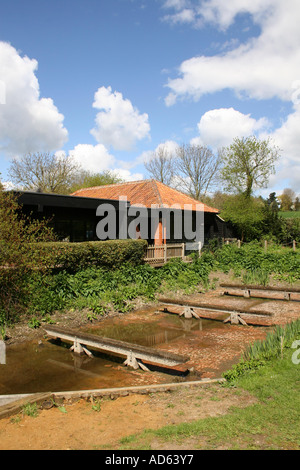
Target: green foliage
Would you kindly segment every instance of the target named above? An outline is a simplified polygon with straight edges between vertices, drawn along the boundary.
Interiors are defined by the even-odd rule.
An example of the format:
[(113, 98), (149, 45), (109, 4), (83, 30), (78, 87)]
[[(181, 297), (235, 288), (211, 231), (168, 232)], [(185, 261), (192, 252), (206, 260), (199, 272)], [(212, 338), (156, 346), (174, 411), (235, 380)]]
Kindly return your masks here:
[[(218, 449), (241, 450), (299, 450), (299, 424), (300, 412), (299, 367), (292, 363), (289, 351), (286, 351), (286, 357), (273, 360), (238, 377), (231, 392), (240, 402), (238, 406), (232, 406), (229, 411), (221, 416), (208, 417), (200, 419), (195, 419), (190, 422), (184, 420), (175, 425), (168, 425), (157, 430), (145, 430), (141, 433), (133, 436), (129, 436), (121, 441), (131, 449), (151, 449), (159, 447), (168, 448), (182, 448), (188, 441), (193, 449), (199, 449), (214, 450)], [(245, 389), (252, 398), (247, 404), (248, 397), (244, 395)], [(252, 399), (256, 397), (255, 404)]]
[(244, 353), (239, 363), (233, 366), (231, 370), (226, 371), (222, 376), (229, 382), (233, 382), (246, 373), (253, 372), (266, 364), (267, 362), (277, 358), (282, 358), (284, 353), (284, 349), (291, 348), (293, 341), (299, 338), (300, 332), (300, 319), (283, 326), (278, 326), (268, 333), (265, 339), (261, 341), (256, 341), (252, 344), (250, 344)]
[(293, 280), (300, 279), (300, 255), (299, 251), (294, 252), (291, 248), (283, 248), (273, 244), (265, 251), (262, 247), (261, 243), (257, 242), (252, 242), (247, 244), (243, 244), (239, 249), (235, 244), (225, 245), (220, 249), (216, 251), (214, 255), (215, 261), (215, 268), (227, 273), (232, 269), (238, 272), (246, 271), (250, 273), (258, 273), (258, 277), (260, 276), (264, 284), (268, 275), (276, 274), (278, 279), (283, 278), (288, 273), (293, 275)]
[(112, 309), (124, 313), (132, 310), (132, 301), (138, 298), (142, 298), (146, 300), (154, 300), (157, 293), (167, 290), (178, 289), (188, 292), (200, 284), (206, 285), (208, 281), (208, 276), (212, 268), (212, 256), (208, 253), (189, 265), (177, 259), (172, 260), (160, 269), (153, 268), (146, 264), (134, 264), (127, 262), (115, 269), (93, 266), (74, 272), (67, 270), (58, 270), (44, 274), (35, 271), (28, 281), (28, 288), (25, 306), (28, 314), (32, 316), (31, 323), (33, 328), (37, 325), (35, 320), (65, 309), (88, 309), (87, 318), (92, 320), (107, 313)]
[(261, 237), (262, 231), (262, 226), (264, 219), (264, 205), (262, 201), (258, 199), (247, 197), (243, 194), (229, 197), (225, 203), (221, 215), (221, 217), (232, 226), (239, 239), (247, 241), (250, 241)]
[(39, 328), (41, 324), (39, 320), (34, 316), (35, 317), (31, 317), (28, 323), (28, 326), (33, 329)]
[(262, 359), (269, 360), (275, 357), (278, 357), (282, 354), (283, 348), (287, 348), (291, 347), (292, 342), (299, 337), (300, 333), (300, 319), (290, 323), (283, 327), (278, 325), (273, 331), (269, 333), (264, 341), (257, 341), (248, 347), (244, 355), (245, 360), (255, 360), (260, 358)]
[(285, 219), (295, 219), (293, 218), (299, 219), (300, 217), (300, 212), (299, 210), (297, 211), (279, 211), (279, 216)]
[(41, 272), (45, 271), (52, 262), (48, 257), (44, 257), (42, 253), (30, 249), (31, 246), (35, 246), (35, 241), (40, 241), (45, 242), (54, 239), (53, 233), (45, 221), (31, 221), (20, 214), (20, 208), (14, 195), (0, 189), (0, 324), (4, 325), (16, 319), (22, 311), (24, 306), (24, 300), (26, 296), (28, 276), (38, 268)]
[(246, 373), (251, 371), (251, 372), (255, 371), (261, 367), (265, 365), (265, 361), (261, 359), (254, 359), (248, 360), (246, 361), (242, 359), (239, 363), (235, 365), (229, 370), (223, 373), (223, 377), (229, 382), (235, 382), (235, 381)]
[(81, 189), (85, 188), (94, 187), (112, 184), (121, 183), (125, 181), (121, 178), (117, 176), (110, 171), (105, 171), (101, 173), (96, 173), (83, 170), (78, 171), (73, 183), (69, 189), (69, 193), (71, 194)]
[(74, 272), (86, 269), (90, 266), (105, 267), (115, 268), (127, 262), (134, 264), (139, 264), (142, 262), (147, 244), (145, 240), (110, 240), (104, 241), (73, 243), (58, 242), (50, 243), (39, 243), (31, 246), (33, 252), (53, 259), (53, 267), (63, 270), (67, 270)]
[(261, 269), (257, 269), (248, 271), (242, 273), (242, 282), (246, 285), (258, 285), (267, 286), (269, 283), (270, 277), (270, 273)]
[(230, 191), (234, 190), (248, 198), (252, 195), (253, 189), (258, 188), (265, 187), (268, 182), (270, 174), (274, 173), (274, 165), (279, 156), (278, 149), (270, 144), (270, 140), (259, 140), (254, 136), (243, 138), (236, 138), (230, 146), (223, 149), (222, 153), (223, 163), (224, 163), (221, 174), (224, 181)]
[(22, 411), (23, 415), (29, 416), (34, 418), (38, 416), (38, 408), (37, 403), (28, 403), (24, 405), (23, 404)]

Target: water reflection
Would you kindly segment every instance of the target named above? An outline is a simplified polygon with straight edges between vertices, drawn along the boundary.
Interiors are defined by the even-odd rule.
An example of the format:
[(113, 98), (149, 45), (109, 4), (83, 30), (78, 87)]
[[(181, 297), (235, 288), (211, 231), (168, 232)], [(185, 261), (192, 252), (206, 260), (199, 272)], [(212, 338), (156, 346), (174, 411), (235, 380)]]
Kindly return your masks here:
[[(6, 347), (6, 365), (0, 365), (0, 395), (6, 394), (65, 391), (128, 386), (146, 383), (147, 373), (133, 373), (121, 365), (125, 359), (119, 358), (113, 358), (99, 352), (93, 351), (94, 357), (90, 358), (86, 356), (79, 357), (70, 352), (69, 346), (63, 347), (46, 340), (40, 345), (35, 342)], [(215, 323), (207, 320), (187, 319), (178, 316), (152, 311), (142, 311), (116, 318), (108, 318), (89, 328), (82, 329), (82, 331), (135, 344), (153, 347), (169, 343), (199, 335), (202, 330), (215, 327)], [(165, 382), (170, 381), (170, 377), (166, 375)]]
[(202, 332), (204, 325), (209, 326), (212, 322), (207, 320), (187, 319), (175, 315), (165, 314), (158, 314), (149, 320), (145, 320), (144, 316), (135, 321), (124, 319), (108, 319), (105, 323), (85, 329), (85, 332), (104, 337), (150, 347), (162, 344), (167, 344), (177, 339), (184, 337), (197, 330)]

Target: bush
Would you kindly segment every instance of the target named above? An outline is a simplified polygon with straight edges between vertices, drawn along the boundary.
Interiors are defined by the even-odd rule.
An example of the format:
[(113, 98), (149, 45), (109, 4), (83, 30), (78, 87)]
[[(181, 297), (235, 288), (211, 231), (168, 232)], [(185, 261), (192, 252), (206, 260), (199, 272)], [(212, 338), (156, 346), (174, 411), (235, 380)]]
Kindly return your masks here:
[(224, 373), (223, 376), (228, 382), (233, 382), (241, 376), (242, 376), (246, 373), (253, 372), (266, 364), (267, 362), (277, 358), (282, 358), (284, 349), (288, 349), (291, 348), (293, 341), (299, 339), (300, 329), (300, 321), (299, 319), (284, 326), (278, 326), (268, 333), (265, 339), (261, 341), (259, 340), (248, 346), (239, 363), (235, 365), (229, 370)]
[(16, 197), (10, 193), (2, 190), (0, 184), (0, 325), (5, 325), (11, 321), (15, 321), (18, 316), (22, 313), (24, 305), (24, 300), (27, 290), (27, 282), (29, 274), (37, 269), (41, 272), (47, 269), (51, 260), (45, 258), (36, 250), (30, 248), (34, 246), (36, 241), (44, 242), (54, 240), (54, 236), (52, 231), (48, 226), (46, 221), (31, 221), (20, 213), (20, 207), (17, 202)]
[(269, 275), (273, 274), (277, 275), (278, 279), (283, 278), (288, 272), (294, 281), (300, 278), (300, 260), (299, 251), (295, 252), (288, 248), (284, 248), (274, 245), (266, 251), (262, 248), (261, 243), (257, 242), (251, 242), (239, 248), (235, 245), (225, 245), (214, 253), (216, 269), (220, 270), (227, 273), (232, 269), (236, 272), (246, 271), (252, 274), (256, 272), (263, 279), (259, 282), (265, 283)]
[(57, 242), (49, 243), (39, 243), (31, 246), (34, 252), (37, 250), (45, 258), (49, 257), (53, 259), (53, 267), (73, 272), (81, 271), (91, 266), (100, 267), (116, 268), (128, 262), (134, 265), (138, 265), (142, 263), (147, 245), (147, 242), (143, 240), (110, 240), (104, 241), (73, 243)]

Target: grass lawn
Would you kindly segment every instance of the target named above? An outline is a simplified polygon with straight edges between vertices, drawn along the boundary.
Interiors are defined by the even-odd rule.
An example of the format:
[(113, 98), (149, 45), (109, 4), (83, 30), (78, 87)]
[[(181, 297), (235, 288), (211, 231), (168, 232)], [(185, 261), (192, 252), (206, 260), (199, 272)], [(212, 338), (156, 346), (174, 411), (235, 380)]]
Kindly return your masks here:
[(300, 218), (300, 211), (279, 211), (279, 216), (283, 218)]
[(140, 434), (127, 438), (120, 443), (120, 449), (144, 449), (148, 450), (165, 449), (186, 449), (195, 450), (200, 449), (211, 450), (215, 449), (246, 450), (300, 450), (300, 364), (296, 365), (292, 361), (292, 355), (295, 350), (287, 349), (283, 358), (274, 360), (257, 370), (249, 372), (241, 377), (232, 385), (224, 385), (232, 387), (232, 393), (246, 390), (258, 399), (256, 404), (243, 408), (233, 408), (225, 415), (218, 417), (207, 418), (187, 423), (183, 422), (178, 425), (170, 425), (157, 430), (147, 430)]

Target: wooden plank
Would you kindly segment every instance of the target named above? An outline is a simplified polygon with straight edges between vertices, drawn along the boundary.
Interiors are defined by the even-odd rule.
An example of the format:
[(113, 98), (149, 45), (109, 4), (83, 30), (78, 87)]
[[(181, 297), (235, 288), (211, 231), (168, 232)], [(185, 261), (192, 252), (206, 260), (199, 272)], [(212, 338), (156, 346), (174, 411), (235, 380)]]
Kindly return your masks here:
[(222, 313), (230, 313), (235, 312), (239, 314), (246, 314), (266, 316), (273, 316), (273, 313), (269, 312), (262, 311), (256, 310), (251, 310), (251, 306), (249, 309), (245, 309), (241, 310), (237, 308), (223, 308), (218, 305), (212, 305), (209, 303), (192, 301), (185, 299), (176, 299), (160, 297), (158, 299), (160, 303), (167, 305), (186, 307), (186, 306), (199, 309), (199, 310), (203, 310)]
[[(245, 321), (248, 325), (257, 326), (265, 326), (267, 327), (272, 326), (275, 324), (270, 317), (255, 315), (251, 315), (251, 313), (240, 314)], [(200, 318), (206, 320), (210, 320), (224, 323), (228, 315), (228, 312), (221, 312), (223, 313), (204, 311), (199, 311), (198, 309), (197, 313)], [(166, 313), (179, 315), (179, 313), (171, 310), (167, 307), (158, 310), (161, 312), (165, 312)]]
[(244, 289), (252, 289), (264, 291), (283, 292), (289, 292), (300, 293), (300, 289), (295, 288), (279, 287), (264, 286), (258, 285), (247, 285), (239, 284), (221, 283), (220, 286), (226, 288), (226, 287), (231, 288)]
[(54, 399), (76, 399), (92, 397), (102, 397), (111, 396), (120, 397), (129, 395), (130, 393), (135, 394), (140, 394), (171, 391), (172, 390), (180, 388), (192, 388), (204, 385), (208, 385), (216, 383), (223, 383), (227, 381), (223, 378), (208, 379), (198, 379), (200, 380), (167, 383), (138, 386), (132, 386), (120, 388), (115, 388), (97, 389), (87, 390), (67, 391), (55, 392)]
[(39, 393), (33, 394), (9, 403), (0, 407), (0, 419), (9, 417), (22, 411), (23, 407), (28, 404), (35, 404), (40, 405), (44, 402), (52, 398), (53, 398), (53, 394), (49, 392), (44, 393)]
[(184, 356), (139, 345), (102, 337), (97, 335), (93, 335), (65, 328), (63, 328), (51, 325), (47, 325), (44, 329), (50, 337), (59, 338), (68, 342), (74, 343), (75, 339), (79, 343), (88, 347), (118, 355), (127, 357), (131, 352), (135, 357), (135, 358), (147, 363), (147, 361), (159, 364), (173, 366), (187, 362), (189, 358)]
[(254, 297), (268, 300), (283, 301), (291, 301), (295, 302), (300, 301), (300, 291), (295, 290), (291, 290), (283, 288), (279, 289), (266, 287), (266, 288), (261, 287), (249, 286), (243, 286), (239, 285), (237, 286), (234, 285), (230, 286), (226, 286), (223, 294), (230, 296), (238, 296), (248, 298)]

